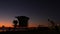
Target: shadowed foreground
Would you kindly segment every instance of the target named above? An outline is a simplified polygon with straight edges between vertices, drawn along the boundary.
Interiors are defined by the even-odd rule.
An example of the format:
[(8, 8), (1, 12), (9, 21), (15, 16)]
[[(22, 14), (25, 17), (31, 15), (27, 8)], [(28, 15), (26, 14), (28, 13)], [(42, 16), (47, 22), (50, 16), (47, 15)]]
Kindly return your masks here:
[(42, 34), (59, 34), (60, 32), (56, 32), (50, 31), (52, 32), (48, 31), (18, 31), (14, 32), (0, 32), (3, 33), (9, 33), (13, 34), (11, 33), (17, 34), (21, 34), (19, 33), (26, 34), (33, 34), (31, 33), (35, 34), (39, 34), (37, 33)]
[(39, 34), (37, 33), (42, 34), (60, 34), (60, 31), (53, 30), (43, 29), (35, 29), (31, 30), (33, 29), (27, 29), (29, 30), (21, 31), (8, 31), (4, 32), (6, 31), (0, 32), (1, 33), (6, 33), (10, 34), (8, 33), (13, 34), (11, 33), (17, 34), (21, 34), (19, 33), (26, 34)]

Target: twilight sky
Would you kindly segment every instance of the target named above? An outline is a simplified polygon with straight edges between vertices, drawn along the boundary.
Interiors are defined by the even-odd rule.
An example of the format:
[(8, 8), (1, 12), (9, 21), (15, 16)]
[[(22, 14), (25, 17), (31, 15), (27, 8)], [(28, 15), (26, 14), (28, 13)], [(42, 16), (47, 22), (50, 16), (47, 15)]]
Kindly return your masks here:
[(33, 0), (35, 1), (31, 0), (33, 1), (29, 0), (0, 0), (0, 26), (4, 25), (8, 27), (13, 25), (12, 21), (17, 18), (14, 17), (17, 16), (25, 16), (30, 17), (29, 24), (29, 26), (38, 26), (39, 24), (43, 25), (47, 25), (49, 23), (47, 19), (48, 19), (48, 17), (54, 21), (55, 23), (59, 24), (60, 22), (60, 5), (59, 1), (48, 1), (44, 0), (46, 1), (41, 0), (43, 1)]

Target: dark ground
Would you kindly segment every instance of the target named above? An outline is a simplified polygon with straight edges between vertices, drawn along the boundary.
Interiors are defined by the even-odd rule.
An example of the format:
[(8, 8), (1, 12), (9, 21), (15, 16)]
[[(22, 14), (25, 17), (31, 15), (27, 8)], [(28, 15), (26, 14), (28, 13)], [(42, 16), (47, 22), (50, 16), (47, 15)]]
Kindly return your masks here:
[(9, 32), (8, 31), (6, 32), (0, 32), (0, 33), (4, 33), (5, 34), (5, 33), (12, 34), (60, 34), (60, 32), (54, 31), (21, 31), (11, 32), (13, 31)]

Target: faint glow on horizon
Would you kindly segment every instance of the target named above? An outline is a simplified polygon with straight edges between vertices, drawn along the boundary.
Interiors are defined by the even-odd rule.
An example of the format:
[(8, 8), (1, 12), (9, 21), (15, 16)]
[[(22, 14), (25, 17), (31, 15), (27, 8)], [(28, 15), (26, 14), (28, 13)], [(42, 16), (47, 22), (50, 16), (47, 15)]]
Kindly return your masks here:
[[(13, 23), (10, 21), (6, 20), (2, 20), (1, 22), (0, 20), (0, 26), (1, 28), (4, 24), (5, 27), (13, 27)], [(29, 27), (38, 27), (38, 25), (44, 25), (42, 26), (46, 25), (45, 26), (48, 24), (38, 23), (37, 23), (29, 21), (28, 26)]]
[(9, 23), (11, 22), (6, 20), (4, 21), (0, 21), (0, 27), (4, 26), (7, 27), (12, 27), (12, 23)]
[[(0, 23), (0, 27), (2, 27), (4, 25), (6, 27), (13, 27), (13, 23), (9, 22), (4, 21), (6, 22), (1, 21)], [(37, 27), (37, 24), (33, 23), (29, 23), (28, 26), (29, 27)]]

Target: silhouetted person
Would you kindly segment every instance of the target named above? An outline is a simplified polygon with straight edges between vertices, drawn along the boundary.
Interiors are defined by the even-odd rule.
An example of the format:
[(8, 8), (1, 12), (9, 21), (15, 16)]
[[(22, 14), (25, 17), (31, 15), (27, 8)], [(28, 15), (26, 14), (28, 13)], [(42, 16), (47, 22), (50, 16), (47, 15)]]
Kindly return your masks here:
[(19, 22), (19, 26), (22, 27), (27, 27), (28, 25), (28, 23), (29, 17), (23, 16), (19, 16), (15, 17), (17, 18)]

